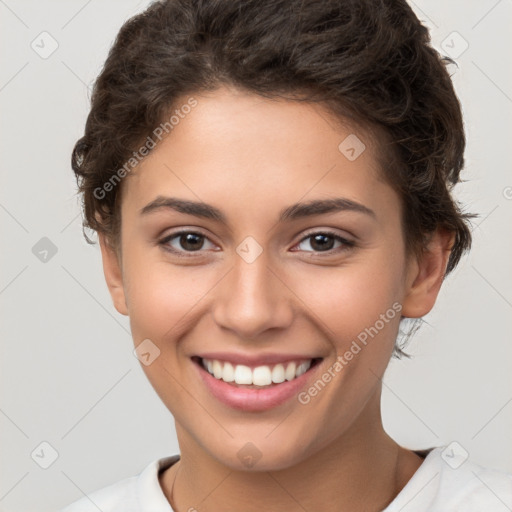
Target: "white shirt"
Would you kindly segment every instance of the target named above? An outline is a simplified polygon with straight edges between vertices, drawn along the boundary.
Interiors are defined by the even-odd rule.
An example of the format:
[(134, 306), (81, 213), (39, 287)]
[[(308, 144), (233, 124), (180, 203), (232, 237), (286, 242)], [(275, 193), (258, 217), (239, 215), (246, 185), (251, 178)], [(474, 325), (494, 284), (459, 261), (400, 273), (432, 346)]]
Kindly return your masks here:
[[(403, 489), (383, 512), (506, 512), (512, 510), (512, 474), (505, 473), (485, 468), (470, 461), (446, 447), (439, 447), (431, 450), (421, 465)], [(147, 512), (174, 512), (165, 496), (159, 483), (158, 474), (179, 460), (179, 455), (154, 460), (137, 476), (127, 478), (100, 490), (95, 491), (64, 508), (60, 512)]]

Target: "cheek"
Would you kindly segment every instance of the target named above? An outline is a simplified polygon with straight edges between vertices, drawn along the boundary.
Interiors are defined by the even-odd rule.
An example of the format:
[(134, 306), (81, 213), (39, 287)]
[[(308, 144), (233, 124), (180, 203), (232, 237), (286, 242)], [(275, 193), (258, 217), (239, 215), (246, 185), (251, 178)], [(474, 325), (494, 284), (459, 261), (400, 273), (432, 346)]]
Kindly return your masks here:
[(149, 261), (147, 256), (143, 259), (142, 251), (132, 253), (126, 262), (125, 289), (129, 306), (129, 314), (134, 340), (148, 338), (158, 340), (165, 340), (175, 329), (179, 332), (181, 324), (187, 321), (188, 317), (193, 316), (194, 307), (198, 305), (201, 299), (213, 288), (215, 280), (210, 283), (208, 279), (209, 273), (199, 267), (179, 267), (171, 264), (158, 257)]
[(293, 288), (306, 306), (319, 320), (327, 334), (334, 335), (345, 343), (372, 325), (391, 309), (385, 331), (389, 331), (388, 324), (397, 325), (399, 317), (391, 306), (401, 300), (400, 287), (402, 267), (400, 259), (390, 260), (376, 253), (373, 257), (365, 258), (364, 262), (355, 262), (338, 268), (312, 267), (306, 272), (298, 272), (293, 278)]

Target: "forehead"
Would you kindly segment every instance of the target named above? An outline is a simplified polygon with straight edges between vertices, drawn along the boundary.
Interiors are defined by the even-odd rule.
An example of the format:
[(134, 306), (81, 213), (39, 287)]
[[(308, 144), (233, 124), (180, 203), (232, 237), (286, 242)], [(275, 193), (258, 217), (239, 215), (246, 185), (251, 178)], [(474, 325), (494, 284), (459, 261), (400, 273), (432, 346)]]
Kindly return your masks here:
[[(377, 206), (396, 197), (393, 190), (382, 181), (376, 139), (360, 128), (336, 118), (327, 110), (318, 104), (278, 99), (274, 100), (224, 87), (205, 95), (193, 95), (196, 105), (180, 116), (172, 130), (133, 171), (123, 186), (123, 209), (140, 209), (159, 196), (178, 196), (195, 201), (204, 201), (214, 205), (239, 218), (253, 213), (266, 204), (265, 211), (282, 211), (282, 206), (304, 200), (340, 197)], [(175, 103), (174, 109), (187, 102), (188, 96)]]

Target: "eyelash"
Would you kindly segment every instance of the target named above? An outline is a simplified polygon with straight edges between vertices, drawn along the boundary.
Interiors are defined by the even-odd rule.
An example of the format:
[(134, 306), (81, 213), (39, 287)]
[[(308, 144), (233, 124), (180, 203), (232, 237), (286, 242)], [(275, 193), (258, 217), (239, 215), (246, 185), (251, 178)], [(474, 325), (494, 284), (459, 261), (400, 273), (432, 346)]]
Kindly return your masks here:
[[(308, 233), (295, 245), (299, 245), (304, 241), (317, 235), (325, 235), (332, 238), (342, 243), (342, 246), (334, 249), (330, 249), (326, 251), (304, 251), (309, 253), (313, 253), (317, 255), (322, 255), (331, 256), (338, 253), (349, 250), (355, 246), (355, 243), (344, 238), (332, 231), (326, 230), (321, 230)], [(197, 254), (193, 253), (202, 253), (201, 249), (197, 251), (191, 251), (177, 250), (171, 247), (167, 244), (172, 240), (186, 234), (191, 234), (208, 239), (208, 237), (199, 232), (188, 230), (185, 230), (173, 233), (161, 239), (158, 243), (163, 249), (176, 255), (183, 258), (193, 257)]]

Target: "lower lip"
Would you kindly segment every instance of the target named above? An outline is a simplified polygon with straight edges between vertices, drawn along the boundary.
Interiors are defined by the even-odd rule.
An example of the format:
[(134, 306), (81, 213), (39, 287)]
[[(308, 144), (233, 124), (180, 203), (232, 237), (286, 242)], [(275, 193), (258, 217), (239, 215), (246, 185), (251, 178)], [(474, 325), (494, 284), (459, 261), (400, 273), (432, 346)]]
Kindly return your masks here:
[(239, 387), (215, 378), (199, 364), (194, 363), (204, 383), (209, 390), (219, 401), (228, 406), (237, 409), (249, 412), (257, 412), (264, 411), (279, 406), (291, 398), (299, 393), (319, 365), (315, 365), (302, 375), (290, 381), (286, 381), (280, 384), (260, 389)]

